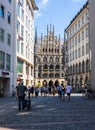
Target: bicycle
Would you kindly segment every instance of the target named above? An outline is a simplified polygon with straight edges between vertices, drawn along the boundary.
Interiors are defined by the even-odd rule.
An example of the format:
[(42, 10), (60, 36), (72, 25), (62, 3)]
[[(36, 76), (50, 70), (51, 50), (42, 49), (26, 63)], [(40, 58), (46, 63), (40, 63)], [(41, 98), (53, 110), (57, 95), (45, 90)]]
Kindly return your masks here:
[(86, 89), (82, 92), (83, 98), (87, 99), (91, 99), (90, 100), (95, 98), (95, 89)]

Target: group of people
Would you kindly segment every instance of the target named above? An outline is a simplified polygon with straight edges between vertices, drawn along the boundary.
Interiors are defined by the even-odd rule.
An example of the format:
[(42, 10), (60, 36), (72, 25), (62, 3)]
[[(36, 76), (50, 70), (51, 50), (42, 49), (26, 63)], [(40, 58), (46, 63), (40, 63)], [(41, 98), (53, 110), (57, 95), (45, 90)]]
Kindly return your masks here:
[(67, 95), (67, 100), (70, 101), (70, 97), (72, 90), (72, 88), (70, 84), (67, 84), (66, 88), (62, 83), (61, 86), (58, 86), (58, 95), (61, 99), (62, 101), (65, 100), (65, 92)]
[(70, 97), (72, 90), (72, 88), (70, 84), (67, 84), (67, 86), (64, 86), (62, 83), (61, 85), (53, 86), (42, 86), (41, 88), (37, 88), (40, 89), (38, 91), (42, 94), (40, 95), (46, 97), (48, 93), (49, 94), (52, 94), (54, 96), (57, 92), (58, 94), (58, 96), (61, 97), (62, 101), (65, 99), (65, 94), (67, 94), (67, 100), (70, 101)]
[(69, 84), (65, 87), (63, 84), (55, 86), (55, 87), (46, 86), (46, 85), (39, 88), (40, 87), (33, 87), (35, 86), (29, 87), (24, 86), (23, 82), (19, 83), (16, 87), (16, 94), (18, 98), (18, 109), (20, 112), (23, 108), (24, 109), (25, 106), (24, 106), (26, 93), (27, 95), (28, 101), (30, 99), (30, 95), (37, 97), (39, 94), (40, 91), (41, 95), (42, 96), (46, 97), (48, 93), (49, 94), (53, 94), (54, 97), (55, 93), (58, 93), (58, 95), (61, 99), (62, 101), (65, 100), (65, 94), (66, 92), (68, 101), (70, 101), (70, 97), (72, 89), (73, 88), (69, 85), (71, 84)]

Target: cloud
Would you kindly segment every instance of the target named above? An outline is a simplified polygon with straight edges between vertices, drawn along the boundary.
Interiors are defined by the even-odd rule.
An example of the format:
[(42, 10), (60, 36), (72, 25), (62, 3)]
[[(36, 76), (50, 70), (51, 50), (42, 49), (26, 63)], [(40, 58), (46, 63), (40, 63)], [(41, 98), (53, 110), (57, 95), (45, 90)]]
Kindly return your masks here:
[(45, 7), (45, 6), (48, 2), (48, 0), (42, 0), (42, 1), (38, 3), (38, 5), (40, 9)]
[(35, 11), (36, 18), (37, 17), (41, 17), (42, 15), (43, 14), (39, 11)]
[(48, 0), (43, 0), (43, 4), (49, 3), (48, 2)]
[(38, 11), (35, 11), (36, 17), (41, 17), (42, 15), (41, 11), (44, 7), (45, 9), (45, 7), (49, 0), (40, 0), (40, 1), (37, 5), (39, 9)]

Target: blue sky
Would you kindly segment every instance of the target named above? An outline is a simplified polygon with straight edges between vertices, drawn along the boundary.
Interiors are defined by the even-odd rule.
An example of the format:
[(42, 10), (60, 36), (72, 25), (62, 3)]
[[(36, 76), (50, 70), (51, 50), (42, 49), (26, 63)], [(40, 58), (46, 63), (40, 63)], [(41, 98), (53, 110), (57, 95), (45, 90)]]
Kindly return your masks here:
[(37, 7), (38, 5), (39, 10), (35, 12), (34, 21), (35, 19), (35, 27), (37, 27), (38, 36), (40, 37), (40, 36), (42, 32), (44, 36), (46, 33), (47, 28), (47, 24), (50, 25), (50, 24), (55, 26), (55, 34), (58, 35), (60, 34), (61, 38), (65, 37), (64, 36), (64, 29), (68, 26), (70, 22), (74, 17), (77, 13), (82, 7), (86, 2), (88, 0), (35, 0)]

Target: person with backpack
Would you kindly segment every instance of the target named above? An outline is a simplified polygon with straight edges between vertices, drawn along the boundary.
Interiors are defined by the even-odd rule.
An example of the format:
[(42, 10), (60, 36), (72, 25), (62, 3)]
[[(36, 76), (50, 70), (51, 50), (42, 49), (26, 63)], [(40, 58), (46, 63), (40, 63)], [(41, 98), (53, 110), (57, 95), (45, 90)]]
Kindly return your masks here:
[(27, 87), (23, 85), (23, 81), (20, 85), (20, 82), (16, 87), (16, 91), (18, 99), (18, 109), (20, 112), (23, 108), (24, 110), (24, 106), (25, 94), (26, 90), (27, 92)]

